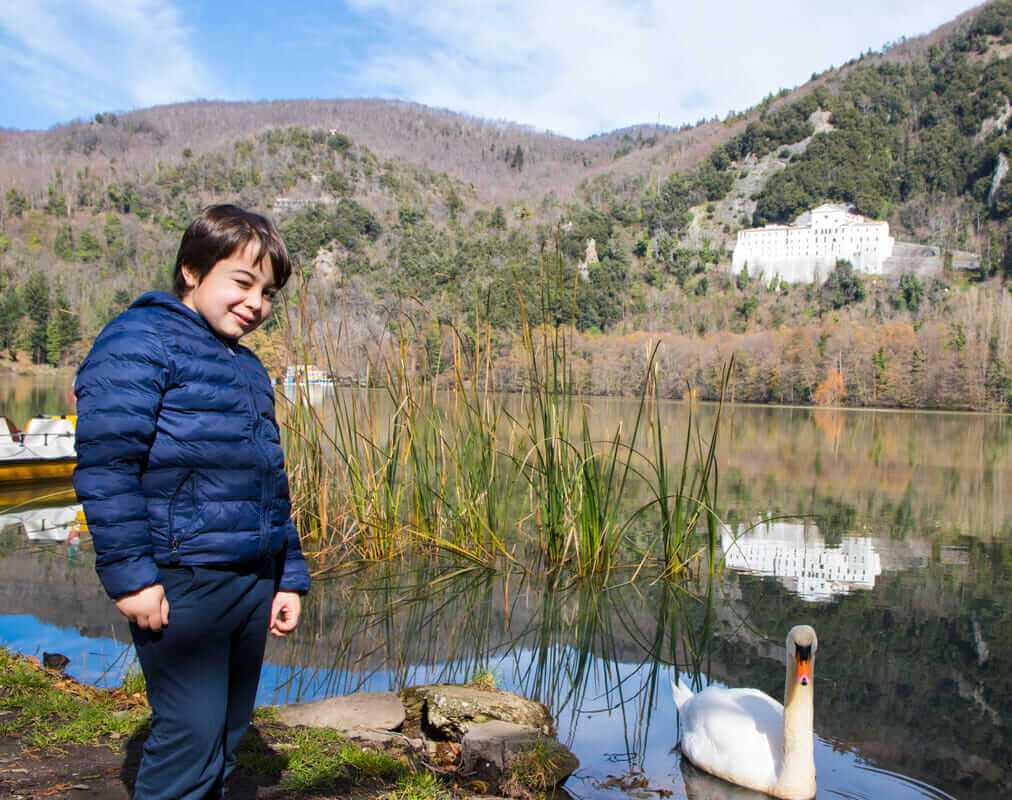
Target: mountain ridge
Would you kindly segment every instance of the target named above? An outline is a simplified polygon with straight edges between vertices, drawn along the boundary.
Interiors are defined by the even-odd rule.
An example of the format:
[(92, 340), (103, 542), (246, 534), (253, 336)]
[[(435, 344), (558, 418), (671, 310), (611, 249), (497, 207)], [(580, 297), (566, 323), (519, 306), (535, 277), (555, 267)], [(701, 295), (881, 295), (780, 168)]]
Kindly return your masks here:
[[(929, 33), (854, 59), (797, 87), (770, 94), (750, 110), (679, 129), (635, 125), (583, 141), (399, 101), (364, 100), (178, 104), (75, 123), (40, 134), (10, 134), (0, 138), (0, 348), (55, 362), (78, 359), (87, 339), (137, 291), (164, 284), (180, 231), (203, 204), (228, 200), (276, 215), (301, 275), (318, 298), (314, 310), (321, 321), (339, 319), (363, 347), (389, 340), (410, 297), (413, 330), (423, 331), (429, 355), (449, 346), (447, 325), (474, 326), (476, 310), (507, 340), (518, 330), (521, 306), (534, 324), (553, 319), (580, 331), (587, 392), (627, 391), (637, 381), (621, 364), (637, 362), (622, 337), (660, 335), (679, 364), (665, 390), (678, 396), (685, 381), (712, 394), (713, 357), (736, 350), (748, 399), (812, 403), (842, 395), (816, 392), (831, 376), (852, 403), (998, 409), (1012, 402), (1012, 334), (1004, 281), (1012, 276), (1012, 188), (998, 169), (1012, 154), (1006, 107), (1012, 107), (1012, 0), (996, 0)], [(847, 205), (867, 216), (888, 220), (895, 237), (938, 248), (943, 262), (957, 249), (979, 253), (981, 268), (971, 274), (900, 275), (898, 283), (853, 275), (844, 263), (823, 287), (730, 273), (729, 249), (739, 228), (792, 218), (826, 200)], [(786, 330), (805, 342), (791, 368), (771, 362), (763, 348), (783, 348)], [(552, 264), (558, 246), (557, 288), (539, 296), (544, 253)], [(79, 333), (49, 324), (48, 307), (58, 321), (79, 320)], [(937, 360), (928, 381), (924, 358)]]
[[(867, 54), (838, 69), (828, 71), (747, 110), (734, 121), (702, 120), (693, 125), (674, 126), (655, 123), (637, 123), (578, 139), (509, 120), (494, 120), (405, 100), (366, 98), (242, 101), (201, 100), (167, 104), (123, 112), (97, 112), (92, 120), (71, 120), (43, 131), (0, 129), (0, 163), (20, 162), (12, 183), (31, 193), (57, 158), (70, 156), (68, 166), (77, 167), (76, 153), (88, 156), (105, 148), (107, 157), (132, 162), (132, 158), (177, 157), (186, 149), (200, 153), (273, 127), (310, 125), (338, 129), (376, 151), (379, 156), (411, 160), (473, 182), (495, 202), (554, 181), (556, 194), (568, 198), (579, 181), (617, 166), (624, 175), (657, 168), (657, 177), (695, 166), (709, 150), (732, 137), (767, 107), (773, 109), (813, 90), (817, 85), (842, 78), (851, 64), (913, 57), (967, 24), (985, 6), (978, 6), (928, 33), (894, 44), (884, 54)], [(525, 152), (526, 177), (508, 169), (489, 170), (487, 165), (497, 157), (491, 147), (518, 146)], [(425, 130), (437, 138), (454, 138), (456, 158), (448, 158), (432, 144), (419, 150), (419, 138)], [(129, 135), (103, 136), (103, 121), (115, 120)]]

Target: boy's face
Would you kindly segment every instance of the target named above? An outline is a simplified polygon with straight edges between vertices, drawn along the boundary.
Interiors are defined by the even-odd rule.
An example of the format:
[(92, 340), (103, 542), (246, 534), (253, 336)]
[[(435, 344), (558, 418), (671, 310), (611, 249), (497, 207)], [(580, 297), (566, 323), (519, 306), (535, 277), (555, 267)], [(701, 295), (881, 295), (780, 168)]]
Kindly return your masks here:
[(253, 331), (269, 316), (276, 291), (270, 260), (266, 257), (256, 261), (259, 254), (256, 242), (251, 241), (246, 247), (217, 262), (199, 284), (194, 272), (184, 263), (182, 270), (188, 289), (181, 302), (202, 315), (216, 333), (225, 337), (237, 339)]

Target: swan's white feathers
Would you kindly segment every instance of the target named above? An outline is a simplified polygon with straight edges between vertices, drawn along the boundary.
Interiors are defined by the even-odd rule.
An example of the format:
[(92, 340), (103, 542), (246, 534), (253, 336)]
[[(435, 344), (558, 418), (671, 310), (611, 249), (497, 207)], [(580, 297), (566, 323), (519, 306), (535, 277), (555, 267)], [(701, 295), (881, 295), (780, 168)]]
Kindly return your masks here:
[(677, 709), (681, 710), (685, 703), (691, 699), (694, 695), (692, 691), (679, 680), (678, 682), (672, 681), (672, 692), (674, 701)]
[(709, 686), (679, 707), (682, 728), (681, 749), (685, 756), (699, 768), (737, 784), (766, 792), (776, 784), (782, 762), (784, 712), (781, 704), (764, 693), (754, 689), (727, 689)]

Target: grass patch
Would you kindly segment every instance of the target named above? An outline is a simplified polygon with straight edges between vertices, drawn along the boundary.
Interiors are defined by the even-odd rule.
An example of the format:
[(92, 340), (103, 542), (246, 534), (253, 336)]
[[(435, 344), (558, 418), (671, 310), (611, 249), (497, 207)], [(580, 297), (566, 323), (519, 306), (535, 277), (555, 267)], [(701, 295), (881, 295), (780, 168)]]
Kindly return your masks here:
[(527, 748), (513, 756), (509, 764), (509, 776), (503, 783), (502, 789), (507, 796), (518, 798), (542, 798), (554, 790), (561, 760), (561, 752), (555, 742), (544, 738), (538, 738)]
[(254, 708), (252, 718), (254, 722), (261, 723), (274, 723), (278, 722), (278, 715), (277, 708), (273, 706), (259, 706)]
[[(386, 752), (363, 747), (352, 742), (335, 730), (320, 728), (289, 728), (271, 725), (263, 730), (271, 737), (269, 743), (256, 731), (246, 737), (237, 755), (238, 765), (261, 774), (284, 774), (280, 783), (284, 788), (296, 791), (312, 791), (337, 786), (377, 786), (397, 781), (409, 776), (409, 767), (404, 761)], [(269, 714), (259, 708), (256, 715), (261, 724)]]
[(397, 780), (405, 776), (409, 769), (404, 762), (386, 753), (363, 748), (351, 742), (337, 732), (329, 729), (299, 728), (287, 732), (287, 745), (290, 749), (287, 771), (281, 785), (294, 790), (312, 790), (339, 783), (350, 783), (354, 785), (371, 784)]
[(120, 691), (109, 691), (83, 685), (43, 668), (30, 659), (19, 656), (4, 648), (0, 648), (0, 711), (13, 712), (13, 716), (5, 715), (0, 721), (0, 736), (14, 736), (32, 747), (42, 748), (67, 744), (95, 744), (132, 735), (148, 723), (149, 712), (146, 706)]
[(146, 683), (144, 675), (138, 663), (134, 663), (130, 667), (125, 675), (121, 686), (121, 690), (128, 695), (142, 694), (146, 694)]
[(385, 796), (387, 800), (451, 800), (452, 796), (437, 776), (430, 772), (417, 772), (401, 778), (396, 789)]
[(469, 685), (482, 690), (489, 691), (493, 690), (497, 688), (497, 679), (496, 675), (491, 669), (485, 668), (478, 671), (470, 678)]

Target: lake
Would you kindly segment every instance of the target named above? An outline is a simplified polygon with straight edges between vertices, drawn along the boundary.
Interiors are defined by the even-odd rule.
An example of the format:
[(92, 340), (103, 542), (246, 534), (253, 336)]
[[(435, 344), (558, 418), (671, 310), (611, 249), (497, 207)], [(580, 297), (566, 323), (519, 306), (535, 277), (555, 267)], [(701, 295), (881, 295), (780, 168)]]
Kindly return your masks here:
[[(489, 669), (501, 687), (544, 701), (559, 721), (559, 735), (583, 764), (566, 786), (577, 797), (622, 797), (614, 777), (643, 774), (650, 789), (669, 789), (677, 798), (761, 797), (735, 790), (681, 763), (670, 683), (676, 677), (759, 688), (782, 700), (785, 632), (795, 623), (812, 623), (821, 640), (816, 665), (816, 757), (820, 798), (1003, 798), (1012, 795), (1012, 515), (1005, 498), (1012, 485), (1012, 419), (1003, 416), (735, 406), (727, 411), (718, 451), (725, 568), (713, 583), (682, 586), (645, 579), (603, 590), (589, 583), (553, 591), (532, 575), (464, 570), (447, 558), (375, 565), (316, 582), (298, 633), (286, 641), (270, 641), (259, 698), (262, 703), (293, 702), (363, 689), (390, 690), (427, 681), (462, 681)], [(67, 486), (49, 485), (16, 493), (0, 490), (0, 643), (25, 653), (62, 652), (70, 657), (69, 674), (102, 685), (117, 684), (132, 660), (128, 630), (96, 581), (88, 538), (73, 536), (76, 500)], [(32, 413), (72, 412), (70, 379), (0, 378), (0, 411), (22, 425)], [(588, 400), (594, 424), (604, 431), (636, 416), (635, 400)], [(671, 402), (661, 411), (672, 442), (685, 430), (686, 405)], [(703, 405), (699, 414), (704, 427), (714, 410)]]

